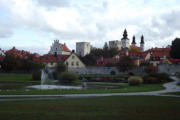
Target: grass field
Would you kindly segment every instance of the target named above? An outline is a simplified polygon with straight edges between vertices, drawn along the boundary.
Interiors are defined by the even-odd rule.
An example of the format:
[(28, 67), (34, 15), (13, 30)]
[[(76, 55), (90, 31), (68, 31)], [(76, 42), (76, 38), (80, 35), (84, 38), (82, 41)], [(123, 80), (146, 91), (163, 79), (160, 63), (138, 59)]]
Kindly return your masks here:
[(116, 96), (112, 97), (89, 98), (67, 99), (54, 100), (44, 101), (30, 101), (8, 102), (0, 102), (0, 118), (3, 120), (179, 120), (180, 116), (180, 102), (179, 98), (166, 97), (148, 96)]
[[(161, 90), (165, 88), (161, 85), (163, 84), (143, 84), (139, 86), (130, 86), (126, 83), (116, 83), (98, 82), (89, 82), (86, 84), (91, 85), (110, 86), (121, 87), (117, 89), (95, 89), (77, 90), (25, 90), (26, 85), (27, 86), (40, 84), (40, 81), (33, 81), (32, 78), (31, 74), (0, 74), (0, 94), (3, 95), (11, 95), (16, 94), (20, 95), (29, 94), (29, 95), (34, 94), (84, 94), (103, 93), (114, 93), (131, 92), (135, 92), (152, 91)], [(82, 83), (78, 82), (79, 85)]]
[(166, 94), (175, 95), (180, 95), (180, 92), (170, 92)]
[(0, 88), (1, 90), (12, 89), (22, 89), (26, 86), (37, 84), (40, 84), (40, 81), (36, 81), (32, 80), (32, 75), (30, 74), (15, 74), (11, 73), (9, 74), (5, 73), (1, 73), (0, 76)]

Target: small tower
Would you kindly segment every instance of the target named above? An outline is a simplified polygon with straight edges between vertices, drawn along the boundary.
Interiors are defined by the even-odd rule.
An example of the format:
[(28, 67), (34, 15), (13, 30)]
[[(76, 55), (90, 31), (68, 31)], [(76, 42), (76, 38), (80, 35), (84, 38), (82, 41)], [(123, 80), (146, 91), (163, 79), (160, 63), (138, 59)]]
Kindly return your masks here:
[(135, 36), (133, 36), (133, 39), (131, 44), (133, 45), (131, 46), (136, 46)]
[(140, 45), (141, 51), (144, 51), (144, 36), (142, 34), (141, 39)]
[(129, 48), (129, 40), (128, 35), (126, 29), (125, 29), (123, 34), (123, 38), (121, 39), (122, 47), (123, 49), (128, 48)]

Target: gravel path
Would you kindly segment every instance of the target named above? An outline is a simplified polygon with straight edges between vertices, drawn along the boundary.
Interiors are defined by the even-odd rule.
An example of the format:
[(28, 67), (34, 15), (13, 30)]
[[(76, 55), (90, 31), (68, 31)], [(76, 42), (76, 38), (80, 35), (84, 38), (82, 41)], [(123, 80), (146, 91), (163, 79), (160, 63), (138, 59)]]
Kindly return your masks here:
[(162, 96), (179, 97), (180, 97), (180, 96), (176, 95), (168, 95), (164, 93), (172, 92), (176, 92), (180, 91), (180, 86), (177, 86), (178, 81), (179, 79), (175, 77), (170, 77), (175, 80), (173, 82), (165, 83), (163, 86), (167, 89), (159, 91), (146, 92), (142, 92), (126, 93), (105, 93), (101, 94), (103, 93), (97, 94), (75, 94), (59, 95), (0, 95), (0, 101), (16, 101), (33, 100), (50, 100), (54, 99), (69, 98), (82, 98), (95, 97), (112, 96), (121, 96), (144, 95), (161, 96)]

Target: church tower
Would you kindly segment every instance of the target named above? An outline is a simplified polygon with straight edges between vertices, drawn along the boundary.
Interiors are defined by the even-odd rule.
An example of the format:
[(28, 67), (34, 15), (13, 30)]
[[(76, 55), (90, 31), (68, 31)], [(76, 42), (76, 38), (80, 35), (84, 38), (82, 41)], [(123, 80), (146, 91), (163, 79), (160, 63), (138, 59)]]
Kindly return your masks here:
[(128, 35), (126, 29), (125, 29), (123, 34), (123, 38), (121, 40), (123, 50), (124, 49), (130, 48), (129, 47), (129, 40)]
[(133, 45), (131, 46), (136, 46), (135, 36), (133, 36), (133, 39), (131, 44)]
[(144, 36), (142, 34), (141, 39), (140, 45), (141, 51), (144, 51)]

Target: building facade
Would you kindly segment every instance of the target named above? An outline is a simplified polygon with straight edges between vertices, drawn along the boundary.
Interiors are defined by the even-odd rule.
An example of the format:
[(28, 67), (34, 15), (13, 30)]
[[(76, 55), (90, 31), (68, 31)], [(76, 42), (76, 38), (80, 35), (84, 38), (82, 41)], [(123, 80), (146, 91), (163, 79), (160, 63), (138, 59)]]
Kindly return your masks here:
[(84, 56), (90, 53), (91, 49), (91, 46), (89, 42), (77, 42), (76, 45), (76, 54), (83, 57)]
[(58, 55), (70, 55), (71, 53), (70, 49), (67, 47), (65, 43), (63, 44), (59, 43), (59, 40), (54, 40), (54, 42), (50, 48), (49, 54)]
[[(137, 48), (136, 43), (136, 41), (135, 36), (133, 36), (131, 45), (130, 46), (130, 39), (128, 38), (128, 34), (126, 28), (123, 33), (123, 36), (121, 40), (119, 40), (109, 41), (109, 47), (111, 48), (116, 47), (120, 50), (126, 50), (130, 49), (131, 46), (132, 46), (136, 46)], [(143, 53), (144, 49), (144, 44), (145, 46), (144, 41), (144, 37), (142, 34), (140, 44), (140, 49)]]
[(109, 48), (111, 48), (115, 47), (119, 49), (120, 50), (121, 50), (121, 46), (122, 48), (121, 43), (121, 42), (117, 40), (113, 40), (115, 41), (109, 41)]

